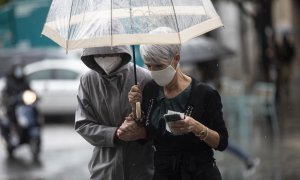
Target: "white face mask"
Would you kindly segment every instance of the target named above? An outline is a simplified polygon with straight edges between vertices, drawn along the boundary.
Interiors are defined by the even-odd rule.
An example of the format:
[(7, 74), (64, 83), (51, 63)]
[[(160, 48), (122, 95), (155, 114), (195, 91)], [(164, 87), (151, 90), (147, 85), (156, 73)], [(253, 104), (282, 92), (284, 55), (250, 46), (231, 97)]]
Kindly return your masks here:
[(155, 82), (160, 86), (165, 86), (169, 84), (172, 80), (174, 77), (176, 73), (176, 71), (170, 64), (169, 66), (162, 70), (154, 71), (150, 71), (152, 77)]
[(119, 56), (114, 56), (112, 57), (94, 57), (95, 62), (107, 73), (105, 74), (110, 74), (110, 73), (118, 68), (122, 61), (122, 58)]

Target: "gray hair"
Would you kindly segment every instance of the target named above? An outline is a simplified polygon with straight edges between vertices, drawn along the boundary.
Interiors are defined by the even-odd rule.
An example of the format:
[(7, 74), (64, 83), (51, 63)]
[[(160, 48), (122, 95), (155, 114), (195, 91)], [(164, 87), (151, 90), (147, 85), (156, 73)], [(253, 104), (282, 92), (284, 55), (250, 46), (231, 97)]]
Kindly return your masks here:
[[(175, 56), (175, 55), (180, 53), (180, 51), (181, 45), (177, 44), (154, 44), (150, 45), (141, 45), (140, 48), (140, 53), (144, 63), (157, 64), (162, 64), (169, 65)], [(176, 31), (170, 28), (166, 27), (160, 27), (150, 32), (150, 34), (154, 34), (171, 33), (176, 33)]]

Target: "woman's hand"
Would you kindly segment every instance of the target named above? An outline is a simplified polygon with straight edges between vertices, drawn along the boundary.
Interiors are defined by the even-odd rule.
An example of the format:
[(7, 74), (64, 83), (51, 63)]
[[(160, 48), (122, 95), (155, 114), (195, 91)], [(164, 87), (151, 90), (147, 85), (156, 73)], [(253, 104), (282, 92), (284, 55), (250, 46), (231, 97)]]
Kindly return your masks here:
[(132, 112), (136, 112), (136, 104), (137, 102), (141, 102), (142, 100), (142, 94), (141, 89), (139, 84), (137, 85), (135, 85), (131, 87), (131, 89), (128, 93), (128, 98), (130, 105), (131, 103), (132, 108)]
[(191, 117), (189, 116), (185, 116), (185, 119), (173, 122), (169, 124), (170, 129), (173, 134), (178, 135), (186, 134), (191, 132), (195, 133), (199, 128), (203, 128), (204, 126), (202, 124)]
[[(202, 124), (191, 117), (187, 116), (186, 115), (185, 119), (173, 122), (169, 125), (170, 128), (172, 133), (176, 135), (180, 135), (190, 133), (188, 132), (192, 132), (202, 140), (211, 147), (213, 148), (217, 148), (219, 144), (220, 140), (220, 137), (218, 133), (217, 132), (206, 127)], [(201, 132), (205, 132), (204, 136), (203, 138)]]
[(146, 132), (144, 127), (137, 125), (137, 124), (134, 120), (132, 116), (128, 116), (122, 124), (117, 130), (117, 134), (116, 134), (119, 139), (125, 141), (136, 141), (134, 140), (142, 139), (146, 137)]

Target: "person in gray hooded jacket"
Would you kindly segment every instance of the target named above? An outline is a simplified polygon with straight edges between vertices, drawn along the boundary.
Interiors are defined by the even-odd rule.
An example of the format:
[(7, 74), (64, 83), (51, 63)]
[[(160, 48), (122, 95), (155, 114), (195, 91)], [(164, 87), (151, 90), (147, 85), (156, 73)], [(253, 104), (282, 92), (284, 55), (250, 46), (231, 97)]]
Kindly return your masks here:
[[(136, 122), (124, 120), (132, 110), (127, 98), (127, 95), (134, 83), (134, 68), (131, 62), (130, 48), (127, 46), (117, 46), (113, 47), (89, 48), (83, 50), (83, 54), (81, 58), (84, 64), (92, 70), (81, 76), (77, 98), (78, 100), (78, 107), (76, 111), (75, 124), (76, 131), (88, 142), (95, 147), (89, 165), (90, 179), (95, 180), (148, 180), (152, 179), (153, 170), (151, 142), (138, 141), (145, 133), (143, 128), (134, 132), (128, 131), (124, 133), (118, 133), (118, 129), (126, 129), (127, 126)], [(138, 81), (142, 89), (150, 79), (150, 75), (147, 70), (137, 66)]]

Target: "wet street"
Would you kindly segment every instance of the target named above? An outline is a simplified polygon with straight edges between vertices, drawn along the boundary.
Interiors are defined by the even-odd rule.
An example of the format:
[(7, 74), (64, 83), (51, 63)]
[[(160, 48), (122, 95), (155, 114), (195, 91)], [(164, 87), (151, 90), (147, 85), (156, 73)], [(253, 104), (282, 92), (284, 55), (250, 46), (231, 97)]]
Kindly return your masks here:
[[(300, 87), (300, 76), (297, 76), (292, 91), (290, 102), (281, 102), (278, 119), (280, 128), (280, 134), (274, 133), (267, 118), (260, 117), (260, 118), (255, 117), (250, 121), (244, 121), (240, 119), (231, 119), (227, 122), (230, 135), (230, 141), (238, 145), (253, 157), (260, 158), (260, 163), (253, 174), (249, 176), (245, 176), (246, 168), (242, 161), (227, 151), (223, 152), (216, 152), (216, 159), (224, 180), (241, 180), (245, 179), (258, 180), (300, 180), (300, 173), (299, 169), (300, 165), (300, 135), (299, 110), (300, 98), (298, 94)], [(74, 131), (72, 123), (61, 123), (57, 124), (46, 124), (43, 130), (43, 142), (41, 158), (39, 162), (32, 162), (29, 149), (25, 146), (17, 150), (14, 159), (7, 159), (5, 153), (2, 141), (0, 144), (0, 180), (79, 180), (88, 179), (89, 175), (87, 167), (92, 151), (92, 147), (88, 144)]]
[(46, 125), (43, 130), (43, 142), (41, 158), (39, 162), (32, 161), (30, 154), (29, 148), (25, 146), (15, 152), (15, 159), (7, 159), (5, 155), (5, 150), (1, 142), (0, 155), (0, 180), (63, 180), (76, 179), (80, 180), (84, 179), (88, 179), (89, 175), (87, 165), (93, 149), (73, 130), (73, 124), (59, 124), (57, 125)]

